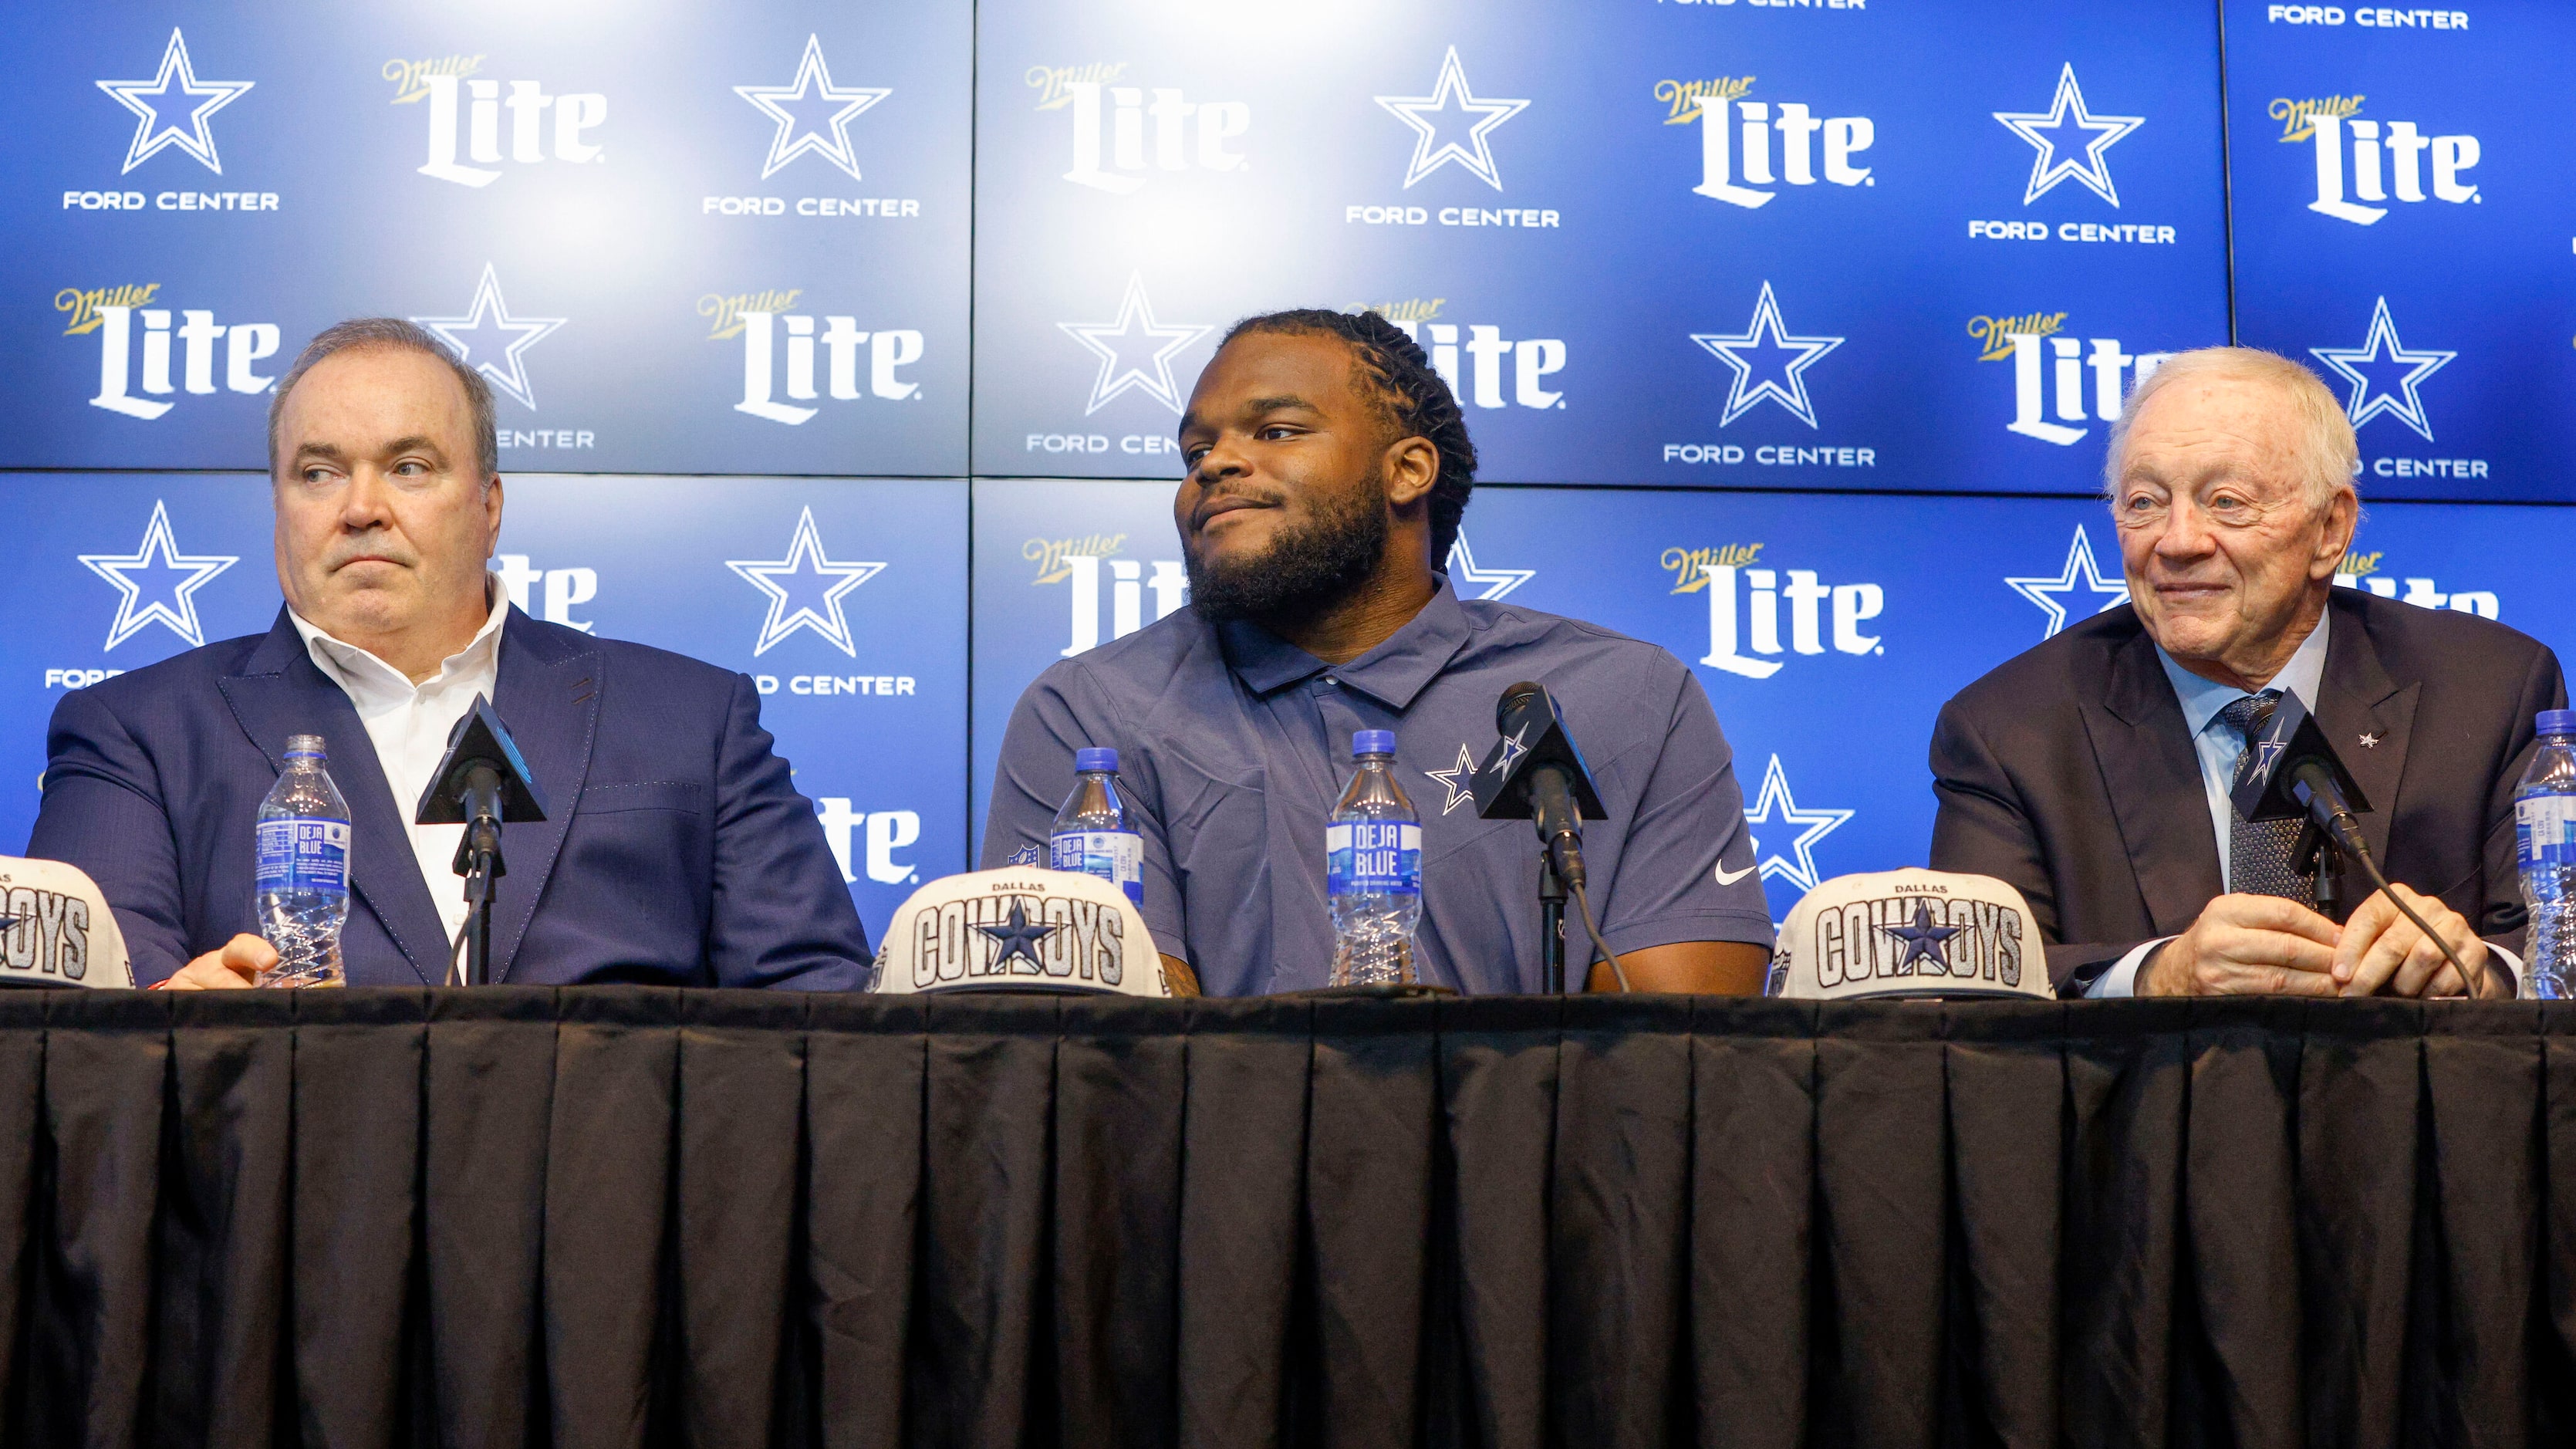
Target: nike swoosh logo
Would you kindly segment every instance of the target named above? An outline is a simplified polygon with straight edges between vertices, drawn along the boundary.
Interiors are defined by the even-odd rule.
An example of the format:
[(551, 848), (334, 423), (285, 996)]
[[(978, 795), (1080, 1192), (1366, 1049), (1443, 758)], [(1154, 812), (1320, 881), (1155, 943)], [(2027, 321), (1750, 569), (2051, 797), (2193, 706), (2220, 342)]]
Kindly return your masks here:
[(1713, 875), (1718, 884), (1731, 885), (1754, 873), (1757, 867), (1749, 866), (1730, 873), (1721, 866), (1713, 867)]

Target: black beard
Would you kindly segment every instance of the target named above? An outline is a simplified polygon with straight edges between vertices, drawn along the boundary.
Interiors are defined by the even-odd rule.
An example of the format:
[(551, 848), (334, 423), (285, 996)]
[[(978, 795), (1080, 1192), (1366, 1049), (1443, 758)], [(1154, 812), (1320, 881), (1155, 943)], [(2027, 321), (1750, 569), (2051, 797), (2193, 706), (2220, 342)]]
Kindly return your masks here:
[(1193, 609), (1212, 623), (1239, 619), (1260, 623), (1315, 618), (1343, 600), (1380, 567), (1389, 534), (1383, 489), (1368, 489), (1340, 511), (1320, 512), (1309, 526), (1284, 533), (1261, 555), (1212, 567), (1193, 549), (1184, 549)]

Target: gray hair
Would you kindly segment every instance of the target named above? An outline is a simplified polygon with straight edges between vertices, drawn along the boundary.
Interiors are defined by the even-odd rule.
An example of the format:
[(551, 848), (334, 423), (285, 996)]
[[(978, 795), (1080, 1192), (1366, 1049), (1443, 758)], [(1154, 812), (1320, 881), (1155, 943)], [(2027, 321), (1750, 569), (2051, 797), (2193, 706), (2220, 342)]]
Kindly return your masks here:
[(274, 478), (278, 459), (279, 426), (287, 395), (315, 365), (342, 351), (375, 348), (413, 351), (430, 356), (445, 364), (465, 393), (475, 442), (479, 482), (487, 489), (498, 470), (498, 443), (495, 405), (491, 388), (479, 371), (466, 366), (451, 347), (421, 326), (401, 318), (377, 317), (346, 320), (326, 328), (309, 342), (274, 391), (267, 421), (269, 469)]
[(2104, 495), (2116, 504), (2125, 445), (2133, 424), (2151, 398), (2170, 385), (2197, 380), (2220, 380), (2269, 384), (2287, 402), (2300, 427), (2295, 449), (2301, 483), (2312, 507), (2323, 510), (2341, 490), (2357, 494), (2358, 450), (2356, 435), (2343, 407), (2315, 373), (2299, 363), (2265, 350), (2225, 345), (2177, 353), (2135, 385), (2111, 430), (2104, 465)]

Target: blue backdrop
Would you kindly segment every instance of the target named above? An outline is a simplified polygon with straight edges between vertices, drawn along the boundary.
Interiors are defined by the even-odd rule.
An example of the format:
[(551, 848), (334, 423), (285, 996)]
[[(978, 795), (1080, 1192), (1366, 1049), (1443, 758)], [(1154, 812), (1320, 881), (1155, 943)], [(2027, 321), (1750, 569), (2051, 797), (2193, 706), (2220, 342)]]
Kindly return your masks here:
[(262, 427), (272, 384), (319, 326), (364, 312), (419, 318), (495, 382), (510, 486), (499, 575), (530, 612), (695, 654), (750, 673), (873, 930), (916, 879), (966, 866), (1003, 720), (1036, 670), (1185, 603), (1169, 509), (1178, 409), (1227, 324), (1280, 305), (1375, 306), (1411, 329), (1459, 391), (1486, 465), (1452, 575), (1463, 592), (1589, 617), (1692, 661), (1732, 739), (1776, 909), (1816, 877), (1920, 861), (1932, 814), (1922, 746), (1940, 702), (1996, 662), (2121, 595), (2116, 547), (2095, 489), (2108, 419), (2163, 354), (2236, 338), (2307, 362), (2344, 398), (2363, 442), (2365, 520), (2349, 583), (2576, 642), (2549, 560), (2576, 530), (2554, 457), (2576, 431), (2576, 161), (2526, 114), (2576, 56), (2576, 12), (2538, 0), (2447, 9), (2248, 3), (1318, 0), (1290, 8), (1104, 3), (296, 4), (11, 9), (0, 59), (0, 217), (0, 381), (14, 405), (0, 464), (19, 560), (1, 581), (0, 840), (24, 840), (50, 707), (63, 691), (274, 617)]

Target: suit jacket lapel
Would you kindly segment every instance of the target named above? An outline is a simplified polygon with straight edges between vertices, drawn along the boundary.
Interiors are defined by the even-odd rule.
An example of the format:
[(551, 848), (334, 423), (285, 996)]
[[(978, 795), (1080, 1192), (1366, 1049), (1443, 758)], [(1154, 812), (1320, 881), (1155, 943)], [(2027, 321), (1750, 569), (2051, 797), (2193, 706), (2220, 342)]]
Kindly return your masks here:
[(507, 826), (504, 835), (505, 874), (498, 883), (493, 934), (492, 980), (506, 982), (517, 951), (556, 862), (590, 764), (600, 695), (604, 690), (604, 654), (573, 631), (537, 623), (514, 609), (505, 625), (494, 706), (524, 756), (547, 808), (547, 820)]
[(217, 681), (239, 724), (269, 759), (273, 771), (281, 771), (288, 736), (318, 733), (325, 738), (330, 773), (349, 806), (352, 829), (351, 886), (427, 985), (444, 981), (449, 960), (447, 933), (421, 874), (405, 824), (411, 802), (394, 802), (371, 740), (345, 692), (319, 671), (283, 608), (269, 633), (238, 674)]
[(2390, 829), (2410, 743), (2412, 719), (2420, 692), (2420, 681), (2396, 682), (2385, 671), (2361, 609), (2338, 594), (2328, 603), (2333, 619), (2314, 713), (2329, 742), (2361, 788), (2370, 809), (2360, 817), (2363, 836), (2377, 861), (2386, 866)]
[(2180, 704), (2157, 658), (2152, 641), (2142, 629), (2115, 650), (2103, 699), (2083, 704), (2083, 716), (2125, 848), (2156, 933), (2184, 930), (2223, 888), (2203, 778)]

